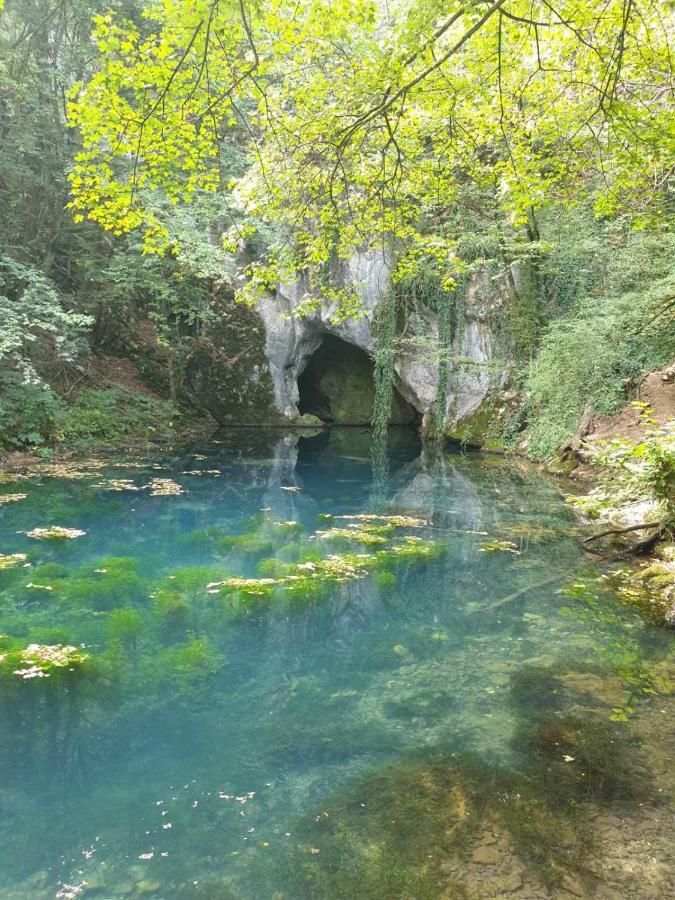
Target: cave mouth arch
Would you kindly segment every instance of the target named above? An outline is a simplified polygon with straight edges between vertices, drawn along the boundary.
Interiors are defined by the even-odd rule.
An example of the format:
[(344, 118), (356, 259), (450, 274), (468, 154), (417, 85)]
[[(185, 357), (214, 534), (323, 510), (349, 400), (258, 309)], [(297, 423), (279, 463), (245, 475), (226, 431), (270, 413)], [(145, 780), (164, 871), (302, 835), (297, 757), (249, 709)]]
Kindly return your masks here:
[[(312, 355), (298, 379), (299, 402), (298, 407), (301, 414), (313, 414), (328, 424), (367, 426), (371, 424), (375, 392), (373, 362), (366, 352), (333, 335), (326, 334), (320, 345)], [(415, 425), (419, 418), (419, 414), (394, 387), (390, 425)]]

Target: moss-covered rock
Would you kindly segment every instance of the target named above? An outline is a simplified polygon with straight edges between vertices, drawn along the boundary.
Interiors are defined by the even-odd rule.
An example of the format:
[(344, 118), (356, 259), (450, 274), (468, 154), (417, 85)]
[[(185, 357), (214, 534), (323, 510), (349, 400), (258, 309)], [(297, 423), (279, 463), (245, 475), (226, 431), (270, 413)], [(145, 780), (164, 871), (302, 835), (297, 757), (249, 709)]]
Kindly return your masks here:
[(304, 413), (293, 419), (290, 424), (294, 427), (299, 428), (316, 430), (317, 432), (325, 427), (325, 423), (317, 416), (310, 413)]
[(504, 450), (504, 443), (499, 433), (498, 422), (499, 411), (496, 399), (487, 397), (478, 407), (475, 411), (460, 419), (446, 429), (445, 436), (452, 442), (487, 450), (500, 451)]
[(274, 405), (273, 385), (265, 352), (265, 329), (262, 320), (256, 311), (223, 295), (217, 300), (214, 320), (200, 337), (193, 340), (185, 365), (184, 376), (185, 387), (195, 404), (207, 410), (219, 424), (275, 423), (282, 420)]

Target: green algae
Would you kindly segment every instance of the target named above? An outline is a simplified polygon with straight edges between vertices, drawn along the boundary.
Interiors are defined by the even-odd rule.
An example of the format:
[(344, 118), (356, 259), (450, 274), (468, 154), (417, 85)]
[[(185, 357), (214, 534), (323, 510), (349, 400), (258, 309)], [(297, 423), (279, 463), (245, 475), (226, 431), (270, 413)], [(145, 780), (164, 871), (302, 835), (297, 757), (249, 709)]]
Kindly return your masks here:
[(168, 679), (182, 689), (188, 689), (205, 677), (213, 674), (218, 671), (221, 663), (217, 653), (207, 642), (201, 639), (193, 638), (184, 644), (164, 650), (156, 659), (162, 679)]
[(213, 580), (223, 576), (222, 568), (211, 566), (190, 566), (172, 571), (151, 594), (154, 609), (164, 624), (171, 630), (185, 630), (189, 628), (197, 634), (207, 627), (207, 619), (209, 612), (215, 606), (212, 585)]
[(217, 590), (224, 595), (238, 594), (247, 597), (268, 597), (276, 593), (275, 589), (281, 588), (296, 596), (301, 596), (304, 590), (315, 597), (317, 584), (334, 585), (365, 578), (379, 569), (390, 569), (401, 564), (427, 561), (440, 555), (441, 549), (433, 543), (419, 538), (407, 536), (402, 543), (369, 553), (331, 554), (300, 563), (285, 563), (277, 559), (263, 561), (258, 570), (275, 577), (247, 578), (232, 578), (209, 584), (208, 590)]
[(77, 568), (66, 579), (53, 581), (54, 589), (63, 597), (65, 601), (81, 608), (89, 608), (102, 611), (111, 610), (118, 606), (145, 600), (148, 590), (147, 583), (141, 574), (138, 560), (131, 557), (105, 557), (94, 563)]
[(136, 651), (139, 639), (144, 629), (144, 619), (139, 610), (129, 607), (121, 607), (112, 610), (108, 616), (107, 625), (108, 638), (112, 645), (118, 644), (127, 651)]
[(367, 546), (385, 546), (392, 530), (383, 526), (376, 527), (365, 527), (341, 528), (337, 527), (326, 530), (320, 530), (315, 533), (316, 537), (326, 541), (332, 541), (336, 540), (342, 543), (360, 543)]
[[(338, 519), (349, 520), (349, 525), (317, 530), (302, 540), (282, 546), (275, 556), (260, 560), (257, 565), (258, 578), (234, 577), (209, 583), (207, 589), (222, 595), (230, 609), (252, 609), (264, 600), (285, 599), (312, 601), (324, 597), (331, 586), (376, 575), (382, 587), (388, 589), (395, 584), (394, 569), (400, 565), (420, 563), (439, 557), (444, 550), (440, 543), (424, 539), (416, 535), (395, 536), (400, 529), (419, 529), (427, 524), (425, 520), (406, 516), (364, 515), (333, 516), (321, 514), (321, 521)], [(338, 543), (344, 545), (361, 544), (370, 552), (321, 553), (320, 544)], [(253, 537), (258, 552), (262, 547), (260, 533), (247, 533), (229, 538), (230, 544), (244, 538), (244, 546)], [(298, 532), (298, 522), (271, 522), (274, 527), (283, 527)]]

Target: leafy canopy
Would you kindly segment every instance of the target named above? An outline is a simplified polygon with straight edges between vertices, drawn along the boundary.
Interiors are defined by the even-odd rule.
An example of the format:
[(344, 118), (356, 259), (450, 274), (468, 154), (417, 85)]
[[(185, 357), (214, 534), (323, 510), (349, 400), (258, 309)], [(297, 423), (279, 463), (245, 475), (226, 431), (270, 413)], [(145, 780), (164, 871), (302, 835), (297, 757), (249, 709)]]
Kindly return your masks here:
[[(138, 22), (107, 14), (96, 17), (95, 34), (101, 69), (73, 92), (70, 114), (84, 145), (71, 175), (75, 216), (87, 216), (115, 234), (141, 229), (147, 252), (181, 251), (179, 237), (171, 231), (173, 210), (215, 191), (227, 199), (230, 224), (224, 235), (226, 249), (241, 250), (256, 223), (272, 223), (276, 234), (265, 259), (249, 264), (250, 284), (264, 285), (301, 266), (321, 267), (365, 244), (396, 250), (403, 272), (418, 253), (447, 259), (457, 243), (450, 211), (474, 190), (489, 201), (503, 226), (526, 230), (530, 240), (538, 241), (536, 211), (552, 204), (571, 206), (586, 198), (600, 217), (628, 210), (635, 226), (654, 225), (667, 215), (668, 184), (675, 162), (672, 67), (667, 36), (673, 22), (672, 5), (664, 0), (468, 0), (404, 0), (384, 6), (371, 0), (247, 3), (242, 0), (163, 0), (149, 3)], [(250, 164), (236, 174), (222, 159), (229, 145), (243, 145)]]

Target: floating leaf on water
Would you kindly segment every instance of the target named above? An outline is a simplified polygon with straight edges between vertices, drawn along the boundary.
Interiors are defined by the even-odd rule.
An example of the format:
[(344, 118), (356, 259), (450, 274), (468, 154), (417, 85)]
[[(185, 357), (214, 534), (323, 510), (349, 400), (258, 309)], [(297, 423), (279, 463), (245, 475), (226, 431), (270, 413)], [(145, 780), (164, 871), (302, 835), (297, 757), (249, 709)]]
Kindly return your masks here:
[(131, 479), (110, 479), (110, 480), (96, 484), (95, 487), (100, 487), (106, 490), (115, 491), (138, 491), (142, 489), (134, 483)]
[(112, 463), (112, 467), (128, 469), (132, 468), (139, 469), (143, 469), (148, 467), (148, 464), (143, 462), (130, 462), (126, 461), (124, 462), (120, 462)]
[(517, 548), (517, 545), (511, 541), (503, 540), (493, 540), (481, 544), (479, 548), (479, 552), (491, 552), (498, 551), (511, 552), (519, 556), (520, 552)]
[(21, 652), (21, 661), (28, 668), (16, 669), (13, 673), (25, 680), (50, 677), (52, 670), (66, 668), (72, 671), (88, 659), (89, 655), (77, 647), (69, 645), (47, 645), (31, 644)]
[(0, 484), (10, 484), (14, 483), (18, 480), (26, 477), (24, 474), (15, 472), (8, 472), (0, 471)]
[(99, 469), (107, 467), (108, 461), (97, 459), (90, 460), (81, 460), (77, 461), (42, 464), (36, 467), (36, 474), (48, 477), (76, 479), (83, 479), (95, 477)]
[(221, 588), (231, 589), (229, 591), (240, 591), (244, 594), (254, 596), (264, 596), (270, 593), (273, 587), (278, 584), (283, 583), (284, 579), (262, 578), (258, 579), (248, 578), (232, 578), (219, 582), (212, 582), (207, 585), (207, 593), (220, 593)]
[(354, 514), (350, 515), (337, 515), (333, 517), (327, 516), (331, 518), (356, 521), (375, 522), (381, 522), (396, 527), (410, 527), (415, 528), (428, 526), (429, 522), (423, 519), (400, 515), (389, 515), (391, 516), (372, 514)]
[(85, 535), (86, 531), (78, 529), (59, 526), (50, 526), (46, 528), (36, 528), (25, 533), (27, 537), (38, 539), (74, 539)]
[(334, 528), (327, 530), (320, 530), (316, 532), (315, 536), (325, 540), (331, 540), (338, 539), (356, 541), (368, 545), (379, 545), (386, 544), (387, 539), (381, 535), (373, 533), (367, 528), (359, 528), (357, 526), (346, 528)]
[(16, 493), (14, 494), (10, 494), (0, 495), (0, 506), (12, 502), (16, 502), (25, 499), (28, 495), (24, 493)]
[(180, 485), (171, 479), (167, 478), (153, 478), (149, 486), (151, 496), (173, 496), (183, 494), (184, 490)]
[(5, 555), (0, 554), (0, 571), (11, 568), (25, 562), (26, 558), (26, 554), (19, 553), (15, 554)]

